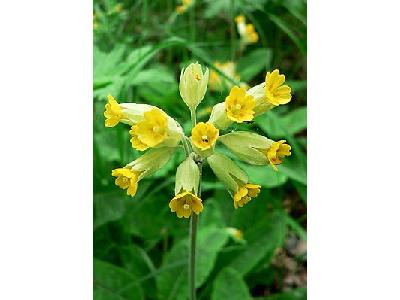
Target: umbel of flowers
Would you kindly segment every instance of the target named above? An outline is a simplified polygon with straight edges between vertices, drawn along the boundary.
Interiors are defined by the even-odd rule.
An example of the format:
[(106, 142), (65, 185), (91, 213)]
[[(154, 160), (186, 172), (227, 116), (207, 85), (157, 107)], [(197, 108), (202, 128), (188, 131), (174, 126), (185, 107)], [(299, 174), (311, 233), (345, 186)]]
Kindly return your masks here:
[[(275, 141), (255, 133), (246, 131), (231, 131), (227, 130), (232, 123), (241, 123), (251, 121), (257, 116), (265, 113), (277, 106), (288, 103), (291, 99), (291, 88), (285, 84), (285, 76), (277, 70), (267, 73), (264, 81), (246, 91), (243, 87), (233, 86), (223, 102), (215, 104), (208, 121), (196, 123), (196, 109), (203, 99), (206, 93), (209, 80), (209, 71), (196, 62), (181, 71), (179, 88), (181, 97), (191, 112), (193, 124), (190, 137), (185, 136), (181, 125), (161, 109), (152, 105), (133, 103), (119, 103), (109, 94), (104, 114), (106, 127), (115, 127), (119, 122), (130, 126), (131, 143), (133, 148), (144, 153), (139, 158), (122, 167), (112, 170), (112, 176), (116, 177), (115, 184), (126, 191), (129, 196), (135, 196), (140, 180), (163, 167), (178, 149), (185, 148), (186, 158), (177, 168), (175, 182), (175, 195), (169, 203), (170, 210), (180, 218), (189, 218), (193, 213), (198, 214), (204, 209), (200, 193), (201, 173), (198, 166), (207, 163), (216, 176), (226, 187), (233, 200), (234, 208), (242, 207), (260, 194), (261, 186), (251, 183), (246, 173), (232, 160), (215, 149), (218, 142), (224, 145), (238, 158), (247, 163), (257, 165), (270, 165), (274, 170), (278, 170), (277, 166), (282, 163), (285, 157), (291, 155), (291, 146), (284, 140)], [(226, 134), (221, 135), (220, 130), (226, 130)]]

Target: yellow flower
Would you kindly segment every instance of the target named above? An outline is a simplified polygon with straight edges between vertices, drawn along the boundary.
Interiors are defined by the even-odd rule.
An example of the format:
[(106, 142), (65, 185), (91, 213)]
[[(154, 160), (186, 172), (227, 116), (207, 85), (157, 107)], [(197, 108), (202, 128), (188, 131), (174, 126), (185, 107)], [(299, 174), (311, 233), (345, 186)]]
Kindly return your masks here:
[(199, 122), (192, 130), (192, 136), (191, 138), (194, 145), (198, 148), (202, 150), (206, 150), (212, 148), (214, 145), (219, 135), (219, 131), (213, 124), (209, 123)]
[(283, 104), (287, 104), (291, 99), (291, 89), (288, 85), (284, 85), (285, 79), (285, 75), (281, 74), (280, 76), (278, 69), (275, 69), (272, 73), (268, 72), (267, 73), (265, 81), (266, 85), (265, 84), (265, 89), (267, 101), (276, 106)]
[[(212, 90), (220, 91), (225, 88), (231, 88), (233, 84), (229, 81), (224, 78), (220, 78), (222, 77), (215, 71), (213, 69), (210, 73), (210, 78), (209, 83), (211, 91)], [(215, 63), (214, 61), (214, 66), (227, 76), (238, 81), (240, 80), (240, 76), (235, 72), (235, 65), (234, 63), (230, 61), (223, 63), (216, 61)]]
[(231, 120), (241, 123), (244, 121), (250, 121), (254, 118), (254, 114), (255, 100), (251, 95), (247, 95), (244, 88), (239, 88), (238, 86), (234, 86), (231, 90), (229, 95), (226, 98), (225, 102), (225, 106), (227, 117)]
[(237, 23), (237, 29), (241, 38), (243, 43), (246, 44), (256, 43), (259, 39), (259, 37), (255, 29), (253, 24), (246, 24), (246, 20), (244, 16), (240, 15), (235, 18), (235, 22)]
[(140, 151), (143, 151), (149, 148), (149, 146), (140, 140), (138, 134), (138, 126), (134, 124), (129, 132), (130, 133), (132, 137), (130, 140), (133, 148)]
[(136, 123), (136, 125), (132, 126), (130, 133), (132, 137), (131, 141), (132, 145), (135, 149), (143, 151), (149, 147), (153, 147), (161, 143), (166, 139), (168, 131), (168, 121), (167, 116), (164, 112), (157, 108), (153, 108), (152, 110), (143, 113), (144, 119)]
[(234, 206), (236, 210), (238, 207), (242, 207), (249, 202), (253, 198), (257, 197), (260, 192), (261, 187), (262, 186), (253, 184), (247, 183), (245, 185), (241, 186), (235, 194), (233, 198), (234, 200)]
[(188, 219), (192, 212), (196, 213), (198, 215), (203, 209), (203, 207), (202, 200), (191, 192), (183, 191), (183, 192), (177, 195), (170, 201), (169, 206), (171, 210), (171, 212), (176, 212), (177, 216), (180, 218), (184, 217)]
[(250, 43), (256, 43), (258, 41), (259, 37), (255, 29), (253, 24), (247, 24), (246, 27), (246, 33), (245, 37), (249, 42)]
[(275, 165), (278, 165), (282, 163), (281, 159), (285, 157), (286, 156), (290, 156), (291, 154), (291, 146), (287, 144), (285, 144), (286, 142), (285, 140), (281, 140), (277, 142), (273, 142), (271, 146), (266, 150), (265, 154), (274, 170), (278, 170), (277, 169)]
[(106, 117), (105, 124), (106, 127), (113, 127), (119, 123), (119, 122), (123, 117), (123, 113), (121, 108), (118, 103), (114, 98), (113, 96), (109, 95), (108, 94), (107, 100), (108, 98), (108, 102), (105, 106), (105, 110), (104, 115)]
[(127, 189), (127, 194), (133, 197), (136, 193), (138, 185), (138, 181), (140, 173), (131, 169), (132, 168), (123, 167), (125, 168), (120, 168), (112, 170), (112, 176), (117, 177), (115, 181), (116, 185), (123, 189)]
[(245, 17), (243, 15), (239, 15), (235, 17), (235, 21), (237, 24), (241, 23), (245, 23)]

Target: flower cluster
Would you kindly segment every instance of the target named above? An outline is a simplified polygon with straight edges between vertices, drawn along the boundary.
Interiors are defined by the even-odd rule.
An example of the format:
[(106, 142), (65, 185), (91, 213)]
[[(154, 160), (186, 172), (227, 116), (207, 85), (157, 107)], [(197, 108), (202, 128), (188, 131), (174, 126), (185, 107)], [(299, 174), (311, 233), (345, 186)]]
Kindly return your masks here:
[(275, 141), (255, 133), (243, 131), (233, 131), (220, 135), (220, 131), (224, 130), (234, 123), (241, 123), (253, 120), (255, 116), (262, 114), (279, 105), (288, 103), (291, 99), (291, 88), (285, 84), (285, 76), (275, 70), (266, 74), (265, 81), (247, 90), (242, 87), (233, 86), (223, 102), (214, 105), (208, 122), (195, 123), (196, 108), (204, 98), (209, 80), (209, 72), (207, 67), (204, 71), (200, 64), (194, 62), (181, 71), (179, 88), (181, 97), (191, 111), (193, 126), (190, 137), (186, 137), (180, 124), (159, 108), (147, 104), (127, 103), (119, 103), (109, 94), (104, 114), (106, 127), (113, 127), (122, 122), (130, 126), (131, 143), (133, 148), (139, 151), (145, 151), (143, 155), (125, 166), (112, 171), (112, 176), (116, 177), (115, 184), (121, 188), (126, 190), (128, 195), (135, 196), (140, 180), (156, 171), (165, 165), (177, 149), (182, 145), (186, 153), (186, 159), (177, 167), (175, 182), (175, 195), (169, 204), (170, 209), (180, 218), (189, 218), (192, 213), (198, 214), (204, 209), (200, 193), (200, 171), (201, 165), (207, 162), (216, 176), (226, 187), (232, 197), (234, 208), (242, 207), (254, 198), (260, 193), (261, 186), (250, 182), (246, 173), (231, 159), (214, 150), (218, 141), (225, 146), (240, 159), (247, 163), (257, 165), (269, 165), (275, 170), (285, 157), (291, 155), (291, 147), (283, 140)]

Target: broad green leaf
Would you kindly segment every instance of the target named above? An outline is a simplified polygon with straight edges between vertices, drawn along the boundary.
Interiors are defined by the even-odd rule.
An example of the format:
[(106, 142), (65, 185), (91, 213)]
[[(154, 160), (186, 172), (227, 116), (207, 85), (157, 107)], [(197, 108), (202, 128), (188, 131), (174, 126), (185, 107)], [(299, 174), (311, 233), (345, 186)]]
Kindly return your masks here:
[(246, 234), (248, 245), (229, 265), (240, 273), (240, 274), (245, 275), (253, 269), (259, 262), (267, 257), (269, 261), (274, 253), (275, 249), (279, 247), (283, 244), (286, 232), (285, 221), (281, 212), (276, 212), (273, 214), (267, 215), (252, 227)]
[(219, 274), (216, 279), (213, 286), (213, 290), (211, 298), (213, 300), (220, 300), (224, 299), (235, 300), (251, 300), (252, 298), (250, 294), (247, 286), (241, 274), (235, 270), (231, 268), (224, 268)]
[[(188, 292), (188, 275), (187, 271), (188, 251), (188, 239), (186, 238), (177, 243), (165, 257), (162, 264), (162, 267), (180, 261), (187, 262), (182, 268), (169, 270), (171, 272), (162, 272), (157, 278), (157, 284), (159, 296), (160, 299), (171, 300), (183, 300), (187, 298)], [(225, 230), (213, 227), (208, 227), (199, 229), (197, 240), (197, 252), (196, 275), (196, 287), (200, 287), (204, 283), (214, 266), (217, 254), (222, 248), (228, 239), (228, 235)]]
[(294, 134), (300, 131), (305, 129), (307, 126), (307, 108), (305, 107), (301, 107), (290, 112), (283, 117), (282, 118), (282, 126), (285, 126), (286, 132), (293, 135)]
[(121, 219), (125, 212), (126, 211), (127, 197), (122, 190), (117, 190), (119, 191), (115, 191), (104, 193), (94, 194), (94, 229), (96, 229), (101, 226), (111, 221), (115, 221)]
[(144, 299), (143, 292), (139, 285), (131, 285), (130, 288), (124, 290), (120, 292), (119, 290), (130, 284), (132, 282), (136, 280), (135, 276), (123, 269), (107, 262), (101, 261), (94, 258), (94, 300), (137, 300)]
[(204, 208), (200, 218), (199, 219), (199, 226), (202, 228), (208, 227), (212, 227), (213, 226), (218, 228), (222, 228), (226, 227), (225, 224), (222, 213), (222, 208), (220, 204), (221, 199), (211, 198), (207, 198), (205, 202), (204, 203)]

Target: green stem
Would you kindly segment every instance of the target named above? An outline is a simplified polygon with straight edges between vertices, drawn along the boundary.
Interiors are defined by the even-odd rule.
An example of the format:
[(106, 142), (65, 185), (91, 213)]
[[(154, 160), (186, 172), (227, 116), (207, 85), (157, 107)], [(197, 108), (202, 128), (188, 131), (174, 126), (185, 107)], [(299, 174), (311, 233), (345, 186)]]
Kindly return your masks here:
[(190, 110), (191, 114), (192, 126), (193, 129), (195, 127), (197, 123), (196, 116), (196, 111), (194, 110)]
[[(196, 300), (196, 285), (195, 287), (196, 282), (195, 278), (196, 272), (196, 242), (197, 234), (198, 218), (198, 214), (192, 213), (190, 220), (189, 241), (190, 239), (189, 250), (189, 268), (188, 272), (189, 286), (189, 300)], [(200, 175), (198, 191), (197, 192), (197, 196), (201, 199), (201, 191), (202, 169), (202, 162), (198, 163)], [(191, 112), (192, 128), (196, 126), (196, 110), (190, 110)]]

